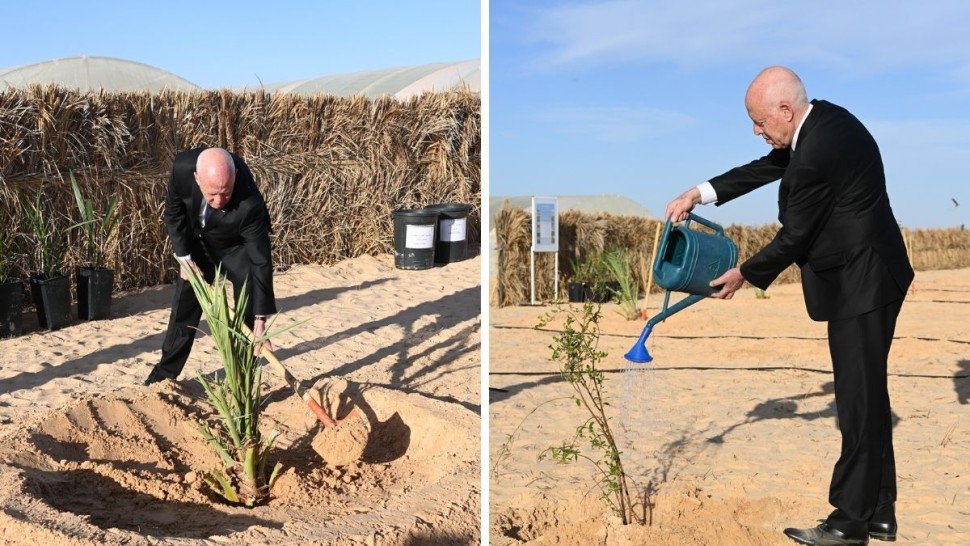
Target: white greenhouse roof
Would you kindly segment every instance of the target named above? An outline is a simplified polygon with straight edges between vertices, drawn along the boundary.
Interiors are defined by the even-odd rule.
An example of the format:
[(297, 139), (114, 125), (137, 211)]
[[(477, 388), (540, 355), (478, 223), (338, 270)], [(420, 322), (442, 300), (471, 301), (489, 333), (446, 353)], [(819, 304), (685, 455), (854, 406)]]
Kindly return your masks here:
[(481, 92), (481, 66), (480, 59), (462, 61), (434, 63), (416, 66), (392, 68), (326, 76), (292, 82), (287, 82), (267, 85), (262, 88), (270, 92), (296, 93), (305, 95), (330, 94), (341, 96), (361, 95), (372, 98), (388, 95), (400, 100), (426, 92), (444, 91), (463, 87), (475, 92)]
[[(371, 98), (388, 95), (400, 100), (424, 93), (464, 88), (474, 92), (481, 92), (481, 59), (454, 62), (440, 62), (414, 66), (390, 68), (324, 76), (296, 81), (270, 84), (259, 87), (262, 91), (300, 94), (304, 95), (329, 94), (340, 96), (362, 95)], [(81, 56), (49, 60), (10, 68), (0, 68), (0, 90), (10, 87), (24, 88), (32, 84), (55, 84), (84, 91), (147, 91), (156, 92), (164, 90), (195, 91), (203, 89), (175, 74), (142, 63), (117, 58), (93, 56)]]
[(88, 91), (102, 90), (112, 92), (126, 91), (199, 90), (198, 86), (176, 75), (149, 65), (117, 58), (89, 56), (56, 59), (10, 68), (0, 69), (0, 89), (11, 87), (26, 87), (31, 84), (58, 84), (64, 87)]

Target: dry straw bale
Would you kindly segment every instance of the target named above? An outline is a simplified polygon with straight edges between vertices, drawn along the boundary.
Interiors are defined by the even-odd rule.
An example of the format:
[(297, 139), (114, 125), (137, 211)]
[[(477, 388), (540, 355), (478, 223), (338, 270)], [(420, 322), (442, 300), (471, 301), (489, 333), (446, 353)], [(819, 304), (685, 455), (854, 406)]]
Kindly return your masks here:
[[(628, 250), (634, 278), (641, 285), (641, 296), (649, 276), (654, 238), (659, 221), (636, 216), (625, 216), (569, 210), (560, 213), (559, 298), (565, 300), (568, 294), (568, 283), (574, 280), (573, 261), (585, 258), (595, 258), (612, 245)], [(509, 208), (507, 203), (494, 215), (498, 256), (494, 303), (500, 306), (522, 305), (530, 302), (529, 260), (531, 229), (530, 211)], [(912, 263), (917, 271), (970, 267), (970, 232), (961, 228), (903, 230)], [(734, 224), (725, 228), (725, 233), (738, 247), (740, 264), (772, 241), (780, 225), (743, 226)], [(545, 301), (553, 300), (553, 253), (538, 253), (536, 260), (536, 298)], [(801, 282), (800, 270), (793, 264), (779, 275), (775, 284)], [(694, 223), (691, 228), (708, 231), (707, 227)], [(652, 291), (663, 291), (654, 284)]]
[[(24, 236), (27, 231), (16, 195), (42, 185), (61, 216), (55, 220), (61, 230), (77, 222), (68, 174), (71, 170), (98, 204), (111, 195), (118, 195), (122, 216), (121, 228), (107, 253), (109, 266), (116, 268), (116, 289), (128, 290), (171, 281), (176, 273), (162, 218), (169, 169), (176, 151), (204, 145), (224, 147), (241, 155), (248, 162), (266, 199), (274, 224), (273, 240), (274, 262), (280, 268), (306, 263), (330, 263), (361, 255), (393, 251), (392, 210), (417, 208), (438, 203), (471, 204), (467, 237), (472, 246), (480, 241), (481, 188), (480, 173), (480, 96), (466, 91), (423, 94), (404, 101), (382, 98), (287, 95), (280, 93), (216, 91), (143, 93), (86, 93), (49, 86), (0, 91), (0, 221)], [(14, 275), (28, 276), (32, 264), (25, 258), (15, 266)], [(74, 249), (68, 256), (68, 269), (84, 260)]]
[(961, 227), (945, 229), (903, 229), (903, 234), (913, 267), (918, 271), (946, 269), (958, 269), (970, 267), (970, 231)]
[(497, 257), (496, 296), (498, 305), (503, 306), (524, 304), (530, 302), (530, 261), (531, 215), (524, 210), (509, 207), (506, 202), (501, 209), (493, 215), (496, 235)]

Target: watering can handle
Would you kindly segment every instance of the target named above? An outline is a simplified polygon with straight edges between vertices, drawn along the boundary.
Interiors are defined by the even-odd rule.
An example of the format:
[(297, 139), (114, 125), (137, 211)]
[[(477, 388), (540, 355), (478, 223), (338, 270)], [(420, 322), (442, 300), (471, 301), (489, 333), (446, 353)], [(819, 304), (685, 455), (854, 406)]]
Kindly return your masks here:
[(656, 252), (653, 265), (652, 266), (655, 271), (665, 255), (670, 232), (672, 227), (672, 222), (670, 218), (668, 218), (665, 223), (663, 232), (659, 240), (660, 244)]
[[(660, 240), (660, 244), (656, 254), (653, 266), (656, 269), (660, 261), (666, 253), (667, 244), (669, 239), (669, 234), (672, 228), (672, 220), (667, 218)], [(724, 230), (722, 226), (711, 221), (705, 219), (692, 213), (688, 213), (688, 217), (685, 223), (685, 227), (689, 227), (691, 221), (695, 221), (715, 231), (717, 235), (724, 236)]]
[(688, 218), (685, 225), (688, 226), (691, 221), (695, 221), (707, 227), (712, 229), (719, 235), (724, 235), (724, 230), (722, 226), (713, 222), (700, 217), (692, 213), (688, 213)]

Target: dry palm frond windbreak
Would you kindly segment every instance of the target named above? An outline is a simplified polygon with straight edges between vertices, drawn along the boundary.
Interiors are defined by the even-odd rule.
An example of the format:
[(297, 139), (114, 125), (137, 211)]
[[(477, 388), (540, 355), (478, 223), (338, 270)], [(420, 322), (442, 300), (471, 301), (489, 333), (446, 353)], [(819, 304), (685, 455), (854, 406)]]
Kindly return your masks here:
[[(393, 210), (418, 208), (439, 203), (470, 204), (467, 238), (474, 245), (480, 241), (481, 189), (481, 119), (480, 96), (468, 91), (429, 93), (407, 99), (292, 95), (280, 93), (219, 91), (140, 93), (79, 92), (52, 86), (0, 90), (0, 221), (18, 235), (30, 230), (17, 192), (34, 196), (39, 186), (63, 217), (51, 218), (52, 225), (65, 232), (78, 222), (70, 178), (70, 172), (95, 204), (117, 198), (118, 232), (101, 249), (107, 266), (115, 269), (115, 289), (122, 291), (170, 282), (177, 276), (162, 218), (165, 192), (172, 160), (178, 151), (204, 145), (223, 147), (244, 157), (253, 172), (272, 216), (274, 264), (279, 268), (306, 263), (329, 264), (359, 255), (389, 253), (393, 248)], [(66, 269), (84, 263), (80, 232), (66, 234), (70, 241)], [(10, 275), (24, 278), (29, 264), (15, 263)]]
[[(568, 283), (576, 279), (572, 267), (585, 261), (599, 261), (607, 248), (618, 248), (626, 251), (633, 279), (642, 289), (647, 286), (656, 229), (660, 221), (638, 216), (626, 216), (603, 213), (586, 213), (569, 209), (560, 214), (559, 225), (560, 237), (558, 298), (563, 301), (567, 299)], [(531, 216), (527, 210), (503, 206), (494, 216), (497, 259), (497, 271), (491, 273), (496, 283), (492, 302), (499, 306), (522, 305), (530, 303), (530, 256)], [(970, 230), (954, 228), (950, 229), (902, 229), (913, 267), (918, 271), (970, 268)], [(769, 243), (777, 232), (779, 225), (756, 226), (729, 225), (724, 232), (739, 247), (739, 264)], [(543, 301), (553, 300), (553, 253), (537, 253), (536, 258), (536, 298)], [(777, 278), (776, 283), (800, 282), (800, 271), (792, 265)], [(692, 229), (706, 230), (702, 225), (692, 223)], [(658, 286), (652, 285), (651, 292), (663, 291)]]

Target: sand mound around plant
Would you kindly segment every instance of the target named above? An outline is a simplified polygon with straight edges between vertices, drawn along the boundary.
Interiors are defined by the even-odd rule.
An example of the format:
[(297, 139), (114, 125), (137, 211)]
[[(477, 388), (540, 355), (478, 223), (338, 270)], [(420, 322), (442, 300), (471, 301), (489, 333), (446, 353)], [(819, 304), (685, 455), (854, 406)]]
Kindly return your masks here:
[[(263, 424), (281, 431), (271, 461), (279, 460), (284, 467), (267, 504), (250, 509), (228, 505), (209, 492), (199, 473), (219, 466), (218, 457), (196, 429), (196, 420), (213, 418), (198, 384), (164, 382), (149, 389), (133, 389), (131, 397), (89, 397), (36, 418), (2, 440), (0, 456), (0, 502), (6, 509), (0, 516), (0, 528), (6, 536), (28, 536), (37, 544), (141, 544), (161, 540), (175, 544), (222, 536), (236, 544), (277, 544), (339, 541), (343, 543), (395, 544), (422, 525), (456, 537), (474, 530), (457, 527), (478, 523), (448, 523), (452, 512), (477, 511), (478, 491), (468, 491), (467, 480), (477, 478), (478, 446), (455, 441), (478, 420), (476, 415), (462, 406), (382, 388), (340, 385), (361, 413), (353, 420), (367, 429), (359, 455), (336, 464), (323, 460), (310, 445), (319, 430), (304, 403), (285, 391), (271, 394)], [(340, 446), (328, 446), (337, 456)]]
[(788, 541), (775, 529), (766, 528), (765, 523), (792, 511), (775, 498), (751, 500), (741, 498), (717, 499), (695, 486), (684, 486), (657, 493), (650, 498), (648, 506), (639, 506), (638, 517), (643, 517), (649, 525), (623, 524), (617, 515), (604, 514), (602, 502), (593, 494), (577, 494), (555, 499), (548, 497), (514, 499), (510, 508), (496, 515), (493, 521), (493, 544), (593, 544), (604, 543), (622, 545), (681, 546), (685, 544), (775, 546)]

